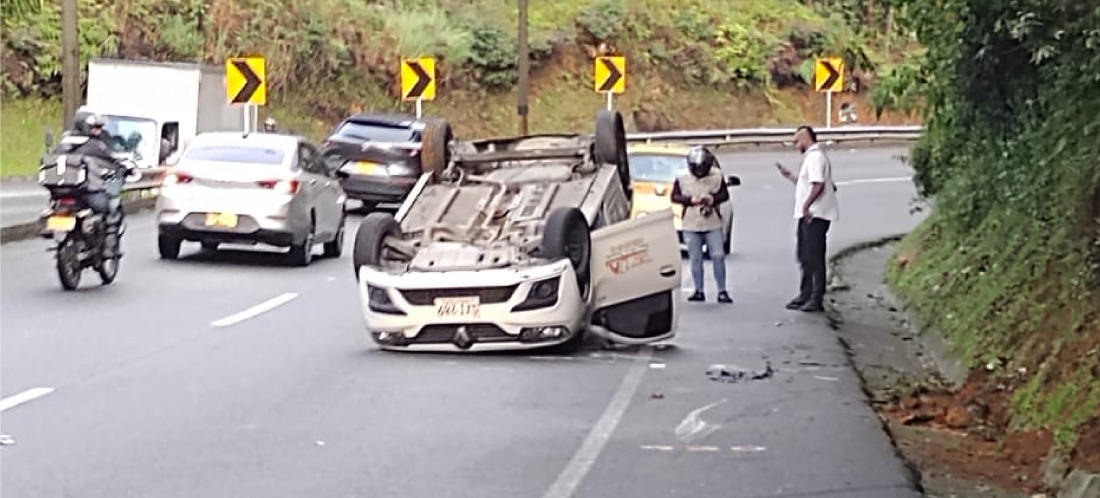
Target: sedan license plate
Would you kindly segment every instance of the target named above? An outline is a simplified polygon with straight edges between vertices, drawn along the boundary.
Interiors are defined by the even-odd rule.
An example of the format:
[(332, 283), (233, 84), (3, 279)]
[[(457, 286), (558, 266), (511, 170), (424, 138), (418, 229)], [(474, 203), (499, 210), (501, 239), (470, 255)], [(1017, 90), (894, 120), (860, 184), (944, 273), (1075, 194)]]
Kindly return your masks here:
[(238, 217), (236, 214), (226, 213), (209, 213), (206, 215), (205, 224), (209, 227), (214, 227), (235, 228), (238, 223)]
[(377, 163), (361, 161), (355, 163), (355, 166), (357, 173), (367, 175), (374, 174), (379, 166)]
[(479, 317), (480, 307), (480, 299), (476, 296), (472, 297), (438, 298), (435, 301), (437, 312), (437, 316), (441, 318), (460, 319), (471, 319)]
[(73, 230), (76, 225), (76, 221), (75, 217), (69, 216), (51, 216), (47, 219), (46, 226), (47, 229), (53, 231), (60, 231), (67, 232)]

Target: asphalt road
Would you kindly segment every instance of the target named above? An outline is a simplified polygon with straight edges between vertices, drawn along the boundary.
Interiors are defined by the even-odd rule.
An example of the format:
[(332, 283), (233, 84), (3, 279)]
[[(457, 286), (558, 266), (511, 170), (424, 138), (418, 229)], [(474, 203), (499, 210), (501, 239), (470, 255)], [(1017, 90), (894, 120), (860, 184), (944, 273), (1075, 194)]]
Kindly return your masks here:
[[(915, 497), (904, 472), (823, 316), (787, 311), (782, 306), (796, 292), (797, 276), (793, 253), (793, 188), (771, 166), (777, 157), (793, 168), (799, 157), (791, 152), (723, 155), (723, 167), (744, 180), (733, 193), (736, 212), (734, 254), (728, 260), (734, 304), (683, 303), (678, 337), (667, 347), (602, 350), (594, 345), (574, 354), (438, 355), (385, 353), (375, 349), (362, 328), (348, 250), (340, 260), (320, 260), (306, 268), (284, 267), (278, 255), (230, 250), (209, 254), (187, 244), (179, 262), (157, 260), (153, 219), (148, 215), (131, 216), (118, 282), (103, 288), (89, 271), (82, 291), (61, 292), (43, 240), (5, 244), (0, 252), (0, 406), (4, 433), (15, 441), (0, 448), (4, 497), (87, 497), (505, 497)], [(860, 241), (910, 230), (920, 220), (908, 212), (913, 188), (894, 148), (832, 151), (843, 219), (830, 232), (830, 252)], [(772, 378), (738, 383), (711, 382), (705, 373), (713, 364), (763, 370), (766, 358), (775, 369)]]

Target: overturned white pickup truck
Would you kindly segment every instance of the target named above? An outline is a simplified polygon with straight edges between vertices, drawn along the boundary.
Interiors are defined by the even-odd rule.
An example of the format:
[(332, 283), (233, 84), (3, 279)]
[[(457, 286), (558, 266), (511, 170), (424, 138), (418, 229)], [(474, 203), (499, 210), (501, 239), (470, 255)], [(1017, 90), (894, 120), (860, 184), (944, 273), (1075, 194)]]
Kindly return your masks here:
[(381, 348), (391, 350), (468, 351), (536, 348), (565, 343), (579, 344), (586, 330), (616, 342), (634, 344), (662, 341), (674, 337), (681, 280), (681, 256), (670, 210), (630, 220), (630, 179), (622, 115), (604, 110), (597, 117), (595, 135), (551, 134), (451, 143), (446, 169), (439, 176), (423, 175), (395, 215), (373, 212), (362, 221), (356, 234), (353, 258), (367, 330)]

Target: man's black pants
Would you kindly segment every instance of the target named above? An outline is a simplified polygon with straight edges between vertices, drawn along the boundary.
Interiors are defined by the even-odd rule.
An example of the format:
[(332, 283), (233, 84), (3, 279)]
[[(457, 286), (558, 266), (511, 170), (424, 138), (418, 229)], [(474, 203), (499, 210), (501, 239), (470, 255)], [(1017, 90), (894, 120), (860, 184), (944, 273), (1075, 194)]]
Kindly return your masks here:
[(801, 272), (800, 292), (797, 300), (819, 305), (823, 304), (826, 287), (826, 237), (831, 221), (819, 218), (813, 218), (809, 221), (797, 220), (797, 257)]

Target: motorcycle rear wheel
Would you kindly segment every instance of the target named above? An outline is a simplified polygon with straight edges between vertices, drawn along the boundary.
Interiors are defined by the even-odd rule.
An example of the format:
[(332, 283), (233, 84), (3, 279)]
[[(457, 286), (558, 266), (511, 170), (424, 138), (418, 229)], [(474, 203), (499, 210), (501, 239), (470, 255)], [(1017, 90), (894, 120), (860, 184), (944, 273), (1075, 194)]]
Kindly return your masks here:
[(64, 290), (70, 291), (75, 290), (79, 287), (83, 270), (80, 260), (80, 250), (79, 243), (69, 233), (58, 245), (56, 255), (56, 266), (59, 279)]

